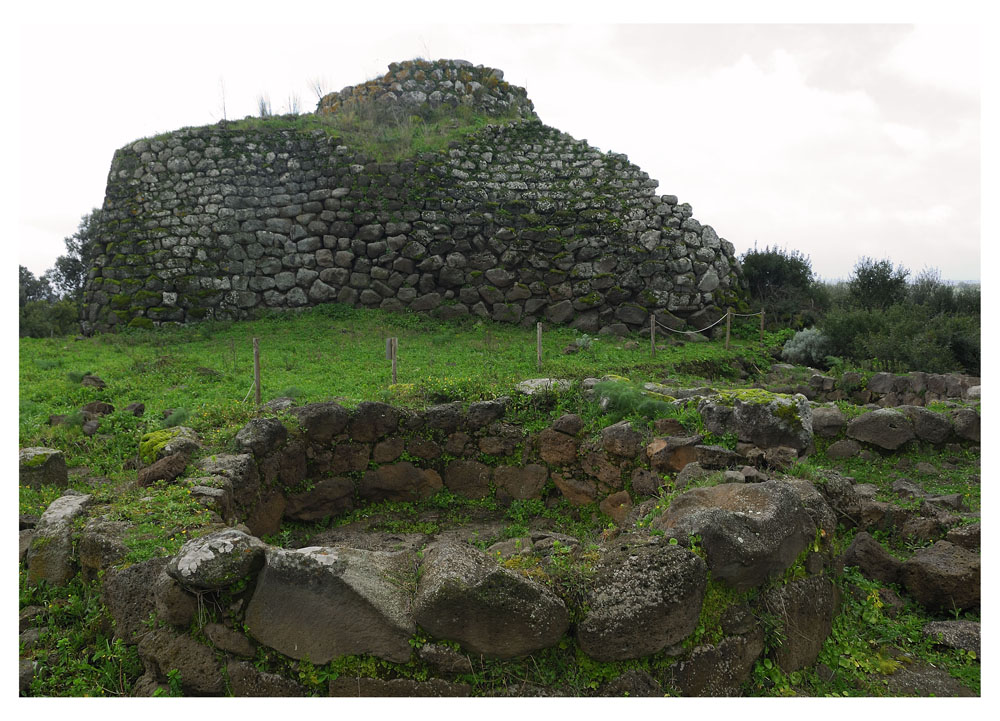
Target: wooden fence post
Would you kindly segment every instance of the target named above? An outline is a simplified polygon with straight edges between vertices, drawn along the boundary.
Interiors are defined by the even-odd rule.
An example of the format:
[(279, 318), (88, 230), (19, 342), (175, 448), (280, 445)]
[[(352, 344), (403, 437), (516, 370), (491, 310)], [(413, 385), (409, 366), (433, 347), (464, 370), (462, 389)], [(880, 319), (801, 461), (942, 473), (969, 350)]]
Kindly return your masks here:
[(261, 406), (261, 384), (260, 359), (259, 340), (255, 337), (253, 340), (253, 355), (254, 375), (255, 397), (255, 402), (257, 406)]
[(655, 345), (655, 334), (656, 326), (655, 313), (650, 313), (650, 333), (651, 353), (651, 357), (655, 357), (656, 348)]
[(537, 333), (536, 344), (536, 348), (537, 368), (540, 373), (542, 366), (542, 323), (538, 321), (536, 328)]
[(726, 326), (725, 349), (729, 351), (730, 345), (731, 321), (732, 314), (731, 309), (727, 308), (726, 321)]
[(386, 339), (386, 358), (391, 361), (392, 384), (395, 385), (397, 382), (397, 362), (398, 340), (396, 337), (390, 337)]

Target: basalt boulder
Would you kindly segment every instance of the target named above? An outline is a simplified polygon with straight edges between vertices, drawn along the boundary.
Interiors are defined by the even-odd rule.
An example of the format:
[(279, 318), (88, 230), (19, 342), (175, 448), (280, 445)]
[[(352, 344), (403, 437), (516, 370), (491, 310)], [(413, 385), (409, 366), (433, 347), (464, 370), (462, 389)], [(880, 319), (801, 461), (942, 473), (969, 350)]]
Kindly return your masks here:
[(56, 486), (65, 489), (68, 479), (68, 473), (63, 452), (57, 449), (38, 447), (20, 448), (19, 455), (19, 485), (26, 486), (37, 489), (43, 486)]
[(695, 630), (707, 581), (707, 570), (703, 560), (690, 551), (661, 539), (640, 545), (625, 545), (606, 554), (598, 563), (587, 602), (588, 612), (577, 626), (577, 636), (581, 649), (591, 657), (601, 661), (614, 661), (638, 658), (655, 653), (680, 642)]
[(69, 490), (62, 496), (54, 500), (40, 517), (27, 552), (28, 578), (33, 584), (42, 581), (55, 586), (66, 585), (76, 574), (78, 569), (74, 549), (74, 522), (84, 514), (92, 499), (91, 495)]
[(411, 592), (407, 590), (415, 576), (415, 555), (408, 551), (394, 552), (370, 551), (341, 546), (337, 547), (311, 547), (294, 550), (269, 548), (245, 617), (249, 632), (257, 641), (293, 658), (308, 659), (318, 666), (342, 655), (365, 654), (396, 662), (407, 662), (411, 656), (409, 641), (416, 629), (411, 610)]
[(234, 529), (226, 529), (187, 541), (167, 565), (166, 572), (187, 588), (211, 590), (224, 588), (256, 572), (263, 563), (265, 544), (257, 538)]
[(932, 546), (918, 550), (901, 566), (901, 580), (907, 591), (924, 607), (934, 611), (947, 612), (977, 607), (980, 603), (980, 582), (981, 562), (980, 555), (945, 541), (939, 541)]
[(855, 440), (873, 445), (886, 450), (895, 451), (916, 437), (912, 422), (906, 414), (894, 409), (884, 408), (866, 413), (854, 419), (848, 424), (846, 432), (847, 436)]
[(471, 653), (502, 659), (522, 656), (555, 645), (569, 627), (569, 615), (564, 602), (545, 586), (501, 566), (494, 560), (469, 545), (447, 541), (436, 543), (426, 550), (416, 597), (414, 618), (420, 626), (437, 637), (458, 642)]
[(653, 526), (683, 544), (689, 544), (692, 537), (698, 536), (713, 578), (724, 582), (737, 590), (745, 590), (762, 584), (770, 578), (785, 571), (815, 537), (817, 529), (795, 490), (785, 483), (778, 481), (768, 481), (761, 483), (744, 484), (732, 483), (693, 489), (675, 498), (667, 510), (653, 522)]

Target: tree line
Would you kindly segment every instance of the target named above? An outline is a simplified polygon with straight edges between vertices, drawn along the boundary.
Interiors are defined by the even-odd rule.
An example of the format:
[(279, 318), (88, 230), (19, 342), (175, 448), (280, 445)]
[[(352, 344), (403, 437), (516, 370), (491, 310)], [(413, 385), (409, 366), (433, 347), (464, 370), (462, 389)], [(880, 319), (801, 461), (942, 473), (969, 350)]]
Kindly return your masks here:
[(809, 257), (795, 250), (766, 247), (762, 250), (755, 248), (740, 257), (753, 308), (763, 307), (772, 330), (791, 329), (782, 355), (785, 360), (826, 370), (845, 365), (897, 372), (916, 370), (939, 373), (961, 371), (979, 376), (981, 364), (980, 319), (980, 285), (946, 283), (936, 268), (926, 268), (914, 276), (907, 268), (888, 259), (859, 258), (847, 282), (825, 283), (814, 275)]
[(42, 337), (71, 334), (78, 331), (83, 308), (83, 291), (87, 276), (98, 254), (96, 233), (101, 210), (95, 209), (82, 217), (75, 234), (64, 239), (66, 253), (58, 257), (53, 267), (37, 277), (27, 267), (19, 266), (19, 336)]

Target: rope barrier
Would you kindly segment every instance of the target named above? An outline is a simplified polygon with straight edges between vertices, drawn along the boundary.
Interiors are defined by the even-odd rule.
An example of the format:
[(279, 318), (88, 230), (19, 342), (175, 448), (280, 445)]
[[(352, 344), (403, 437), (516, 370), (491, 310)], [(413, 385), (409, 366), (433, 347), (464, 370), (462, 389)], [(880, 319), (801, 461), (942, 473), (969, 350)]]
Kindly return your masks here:
[(252, 383), (251, 386), (242, 402), (245, 403), (249, 398), (254, 389), (256, 383)]
[(700, 333), (713, 327), (723, 321), (726, 317), (724, 314), (720, 319), (708, 326), (702, 329), (693, 331), (678, 331), (668, 327), (664, 325), (657, 320), (656, 325), (669, 331), (681, 334), (686, 334), (694, 332), (696, 333)]
[[(700, 333), (711, 328), (725, 320), (727, 316), (723, 315), (720, 319), (703, 329), (691, 331), (679, 331), (671, 328), (663, 324), (658, 320), (654, 321), (659, 328), (680, 334), (695, 333)], [(763, 311), (755, 313), (745, 314), (732, 313), (729, 315), (736, 317), (755, 317), (763, 315)]]

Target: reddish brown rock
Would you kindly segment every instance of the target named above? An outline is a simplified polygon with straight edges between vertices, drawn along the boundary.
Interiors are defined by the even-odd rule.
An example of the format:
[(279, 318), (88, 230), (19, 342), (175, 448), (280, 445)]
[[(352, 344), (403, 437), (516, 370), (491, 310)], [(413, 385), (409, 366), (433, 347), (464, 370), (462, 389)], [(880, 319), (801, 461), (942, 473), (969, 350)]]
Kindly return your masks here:
[(590, 450), (583, 454), (580, 462), (582, 468), (586, 474), (596, 479), (605, 487), (611, 489), (620, 489), (623, 485), (621, 464), (610, 459), (606, 452), (598, 450)]
[(659, 434), (666, 436), (682, 436), (687, 432), (682, 423), (676, 419), (672, 418), (659, 418), (654, 421), (654, 430)]
[(568, 435), (550, 428), (542, 431), (538, 437), (539, 456), (547, 463), (558, 465), (567, 465), (576, 461), (577, 452), (579, 444), (576, 439)]
[(370, 457), (370, 448), (367, 444), (357, 443), (339, 443), (333, 449), (330, 467), (330, 472), (335, 475), (343, 474), (355, 471), (367, 470)]
[(405, 440), (399, 436), (386, 439), (376, 444), (372, 452), (372, 460), (380, 464), (393, 462), (403, 453), (405, 446)]
[[(416, 457), (426, 460), (431, 460), (441, 455), (442, 449), (438, 444), (430, 440), (418, 437), (409, 439), (406, 448), (407, 452)], [(461, 455), (461, 449), (454, 455)], [(462, 446), (464, 449), (464, 441)]]
[(362, 402), (357, 408), (348, 426), (348, 432), (352, 440), (368, 444), (396, 431), (401, 415), (400, 411), (389, 405), (378, 402)]
[(540, 464), (530, 464), (525, 466), (499, 466), (494, 469), (493, 476), (498, 493), (505, 494), (515, 500), (523, 500), (535, 498), (539, 498), (543, 487), (548, 477), (548, 471), (546, 467)]
[(633, 506), (631, 499), (627, 491), (622, 490), (607, 497), (599, 504), (600, 510), (614, 520), (616, 524), (620, 525), (631, 510)]
[(108, 415), (114, 412), (114, 406), (108, 403), (100, 401), (94, 401), (85, 405), (80, 410), (98, 417)]
[(575, 478), (570, 473), (553, 473), (552, 478), (555, 485), (570, 504), (580, 506), (592, 503), (596, 500), (597, 492), (595, 483), (591, 481)]
[(407, 501), (419, 500), (431, 496), (443, 487), (441, 476), (435, 470), (418, 468), (406, 461), (366, 471), (359, 485), (359, 493), (363, 499), (374, 501), (380, 500)]
[(466, 497), (476, 499), (483, 498), (490, 493), (490, 481), (491, 471), (489, 467), (477, 461), (465, 460), (457, 460), (448, 465), (444, 472), (444, 485), (453, 492)]
[(138, 485), (143, 487), (148, 486), (159, 480), (163, 480), (169, 483), (173, 481), (183, 473), (188, 463), (188, 456), (179, 452), (163, 458), (151, 465), (139, 471), (137, 478)]
[(642, 435), (633, 429), (629, 421), (623, 421), (604, 428), (601, 432), (601, 442), (605, 451), (610, 454), (627, 458), (634, 457), (639, 453), (642, 445)]
[(351, 509), (353, 505), (353, 482), (350, 478), (339, 477), (324, 479), (316, 483), (314, 487), (307, 491), (290, 495), (284, 510), (284, 516), (289, 519), (301, 521), (315, 521)]
[(694, 436), (680, 437), (655, 438), (646, 446), (646, 451), (652, 470), (663, 473), (680, 471), (688, 464), (697, 461), (699, 456), (696, 446), (700, 444), (703, 439), (699, 434)]

